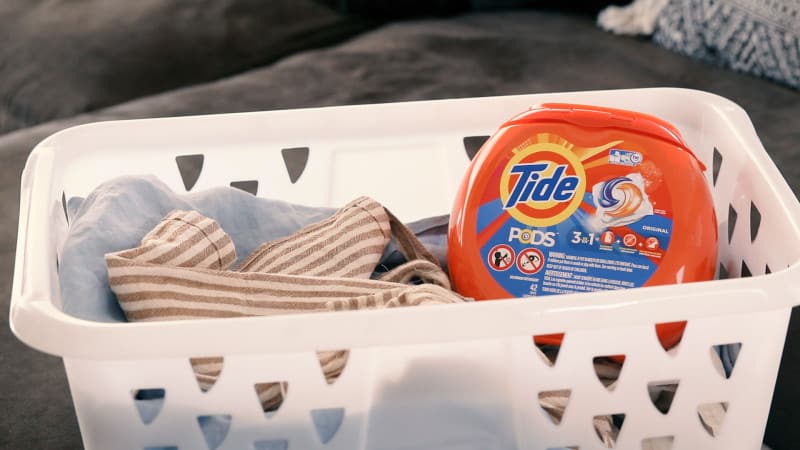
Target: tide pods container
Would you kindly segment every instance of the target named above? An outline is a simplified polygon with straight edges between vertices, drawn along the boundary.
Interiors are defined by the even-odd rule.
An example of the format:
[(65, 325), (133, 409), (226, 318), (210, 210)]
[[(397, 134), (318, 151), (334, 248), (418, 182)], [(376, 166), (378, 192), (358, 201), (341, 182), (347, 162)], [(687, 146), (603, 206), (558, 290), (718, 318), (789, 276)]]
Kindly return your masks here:
[[(62, 357), (86, 449), (521, 449), (606, 448), (595, 427), (609, 416), (619, 431), (612, 444), (618, 449), (757, 450), (762, 440), (792, 305), (800, 304), (800, 205), (765, 151), (744, 111), (728, 100), (702, 92), (673, 89), (647, 89), (467, 99), (101, 123), (72, 128), (49, 137), (33, 150), (22, 177), (19, 228), (10, 317), (11, 330), (29, 346)], [(683, 248), (684, 261), (717, 261), (702, 273), (716, 279), (679, 284), (637, 283), (633, 288), (416, 308), (197, 321), (102, 324), (76, 319), (61, 312), (57, 260), (69, 223), (62, 200), (85, 195), (102, 182), (119, 175), (154, 174), (178, 193), (245, 181), (259, 195), (308, 205), (338, 206), (361, 194), (371, 195), (406, 221), (451, 212), (463, 177), (479, 147), (507, 121), (531, 106), (556, 103), (637, 111), (663, 119), (681, 136), (659, 140), (698, 169), (682, 186), (668, 185), (669, 204), (646, 184), (656, 179), (635, 162), (648, 149), (613, 143), (620, 172), (585, 182), (582, 199), (596, 198), (594, 217), (607, 222), (596, 230), (582, 229), (574, 246), (605, 238), (616, 253), (630, 247), (651, 262), (658, 257), (638, 251), (639, 238), (656, 237), (663, 254), (651, 276), (657, 277), (675, 248)], [(681, 205), (709, 192), (717, 225), (704, 218), (700, 244), (682, 244), (677, 228)], [(533, 180), (542, 186), (519, 187), (519, 198), (548, 194), (567, 199), (574, 189), (568, 157)], [(224, 357), (220, 377), (209, 391), (200, 390), (190, 358)], [(347, 349), (347, 364), (338, 379), (325, 381), (316, 352)], [(612, 390), (602, 383), (592, 360), (613, 355), (625, 364)], [(256, 393), (262, 383), (281, 383), (283, 400), (277, 410), (265, 416)], [(548, 225), (533, 223), (520, 228), (517, 238), (542, 241), (512, 250), (543, 246), (547, 231)], [(540, 400), (555, 391), (567, 402), (561, 421), (553, 422)], [(542, 358), (533, 337), (559, 335), (557, 358)], [(648, 392), (666, 384), (675, 388), (670, 408), (656, 408)], [(549, 130), (583, 151), (621, 139), (613, 136), (601, 143), (584, 142), (563, 130)], [(733, 370), (724, 370), (716, 348), (740, 343)], [(638, 230), (623, 217), (672, 220)], [(712, 428), (697, 415), (711, 405), (719, 416)], [(656, 329), (682, 329), (667, 346)], [(704, 243), (715, 234), (719, 241), (710, 254)], [(513, 180), (509, 180), (508, 206), (515, 206)], [(638, 235), (633, 247), (625, 246), (625, 234)], [(559, 139), (544, 136), (540, 142), (567, 145)], [(524, 270), (536, 270), (535, 258), (529, 258)]]
[[(455, 201), (449, 233), (448, 260), (456, 291), (479, 300), (610, 290), (712, 279), (716, 270), (717, 244), (717, 225), (711, 193), (706, 181), (703, 166), (674, 127), (659, 118), (632, 111), (573, 104), (544, 104), (523, 113), (502, 124), (473, 160), (463, 179)], [(667, 349), (679, 342), (683, 323), (658, 327), (659, 338)], [(561, 337), (541, 338), (536, 342), (558, 344)]]

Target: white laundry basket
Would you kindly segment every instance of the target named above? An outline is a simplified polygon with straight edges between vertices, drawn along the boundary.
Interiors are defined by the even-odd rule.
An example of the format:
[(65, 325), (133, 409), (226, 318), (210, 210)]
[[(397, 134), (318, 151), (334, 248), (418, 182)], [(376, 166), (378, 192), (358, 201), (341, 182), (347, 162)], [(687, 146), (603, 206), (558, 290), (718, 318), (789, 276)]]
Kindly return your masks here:
[[(497, 449), (606, 448), (595, 431), (593, 417), (625, 414), (615, 449), (647, 449), (659, 436), (674, 449), (757, 450), (763, 436), (791, 308), (799, 303), (800, 205), (764, 150), (744, 110), (726, 99), (706, 93), (679, 89), (644, 89), (481, 98), (99, 123), (68, 129), (46, 139), (34, 149), (23, 173), (18, 241), (10, 317), (12, 331), (29, 346), (63, 357), (85, 447), (93, 449), (209, 448), (198, 421), (210, 416), (231, 419), (213, 444), (220, 449)], [(340, 205), (362, 193), (374, 197), (406, 221), (448, 212), (470, 154), (501, 122), (540, 102), (572, 102), (631, 109), (659, 116), (675, 124), (707, 168), (719, 222), (721, 271), (731, 279), (681, 285), (457, 305), (255, 318), (112, 324), (83, 321), (61, 313), (56, 259), (67, 229), (62, 199), (86, 195), (101, 182), (125, 174), (155, 174), (178, 193), (234, 183), (262, 195), (308, 205)], [(224, 355), (224, 368), (212, 390), (201, 392), (188, 358)], [(266, 418), (256, 397), (255, 383), (287, 381), (286, 399), (276, 413)], [(315, 351), (351, 349), (345, 372), (332, 384), (326, 384)], [(594, 371), (593, 357), (622, 354), (627, 356), (615, 389), (606, 389)], [(538, 403), (539, 392), (571, 390), (562, 423), (554, 424)], [(654, 324), (683, 320), (689, 321), (680, 346), (666, 353), (656, 337)], [(163, 405), (149, 424), (141, 418), (132, 394), (141, 389), (163, 389)], [(534, 348), (531, 335), (566, 332), (556, 363), (549, 365)], [(698, 406), (716, 403), (728, 406), (718, 434), (712, 437), (698, 418)], [(648, 384), (678, 383), (670, 411), (663, 415), (649, 399)], [(741, 351), (730, 378), (721, 371), (713, 346), (741, 342)], [(181, 173), (177, 161), (203, 166), (199, 174)]]

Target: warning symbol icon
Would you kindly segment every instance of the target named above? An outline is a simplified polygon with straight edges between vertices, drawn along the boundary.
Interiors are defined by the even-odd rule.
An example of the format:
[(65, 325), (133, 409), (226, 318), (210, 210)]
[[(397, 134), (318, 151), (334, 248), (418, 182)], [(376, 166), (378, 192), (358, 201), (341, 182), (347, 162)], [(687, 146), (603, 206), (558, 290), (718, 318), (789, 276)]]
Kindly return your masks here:
[(500, 244), (492, 247), (487, 256), (488, 263), (491, 268), (496, 271), (504, 271), (508, 269), (513, 265), (515, 258), (515, 251), (509, 246), (504, 244)]
[(540, 271), (544, 264), (544, 256), (542, 252), (535, 248), (528, 248), (521, 251), (517, 259), (517, 267), (522, 273), (530, 275), (530, 274), (534, 274)]

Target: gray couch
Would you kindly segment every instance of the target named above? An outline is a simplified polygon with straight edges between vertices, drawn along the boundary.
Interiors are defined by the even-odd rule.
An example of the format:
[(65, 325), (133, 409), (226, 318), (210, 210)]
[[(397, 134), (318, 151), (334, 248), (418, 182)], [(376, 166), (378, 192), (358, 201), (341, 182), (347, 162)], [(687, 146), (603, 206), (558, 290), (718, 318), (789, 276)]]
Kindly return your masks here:
[[(31, 3), (14, 0), (0, 4), (0, 136), (0, 284), (1, 308), (7, 312), (15, 247), (20, 175), (28, 152), (45, 136), (72, 125), (101, 120), (232, 112), (423, 99), (638, 87), (675, 86), (706, 90), (733, 99), (749, 113), (764, 144), (795, 192), (800, 191), (800, 130), (795, 119), (800, 116), (800, 91), (695, 61), (657, 47), (647, 40), (614, 36), (597, 29), (590, 14), (540, 9), (464, 13), (461, 7), (430, 10), (440, 16), (391, 22), (385, 17), (355, 15), (311, 1), (269, 2), (271, 10), (261, 1), (188, 2), (169, 8), (154, 0), (139, 2), (82, 2), (93, 5), (89, 11), (60, 2)], [(12, 336), (5, 314), (0, 314), (0, 448), (80, 448), (80, 437), (61, 361), (27, 348)], [(765, 441), (776, 450), (792, 450), (800, 445), (800, 389), (793, 384), (800, 374), (800, 317), (793, 318)]]

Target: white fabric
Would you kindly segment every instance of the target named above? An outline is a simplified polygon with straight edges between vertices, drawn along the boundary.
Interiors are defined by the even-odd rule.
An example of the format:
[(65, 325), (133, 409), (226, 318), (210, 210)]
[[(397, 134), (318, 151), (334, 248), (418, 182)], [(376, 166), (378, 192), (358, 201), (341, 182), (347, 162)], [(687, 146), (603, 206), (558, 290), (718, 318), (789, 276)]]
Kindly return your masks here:
[(667, 4), (669, 0), (636, 0), (630, 4), (625, 6), (608, 6), (599, 13), (597, 21), (600, 27), (615, 34), (636, 35), (650, 35), (654, 32), (657, 19), (659, 14)]

